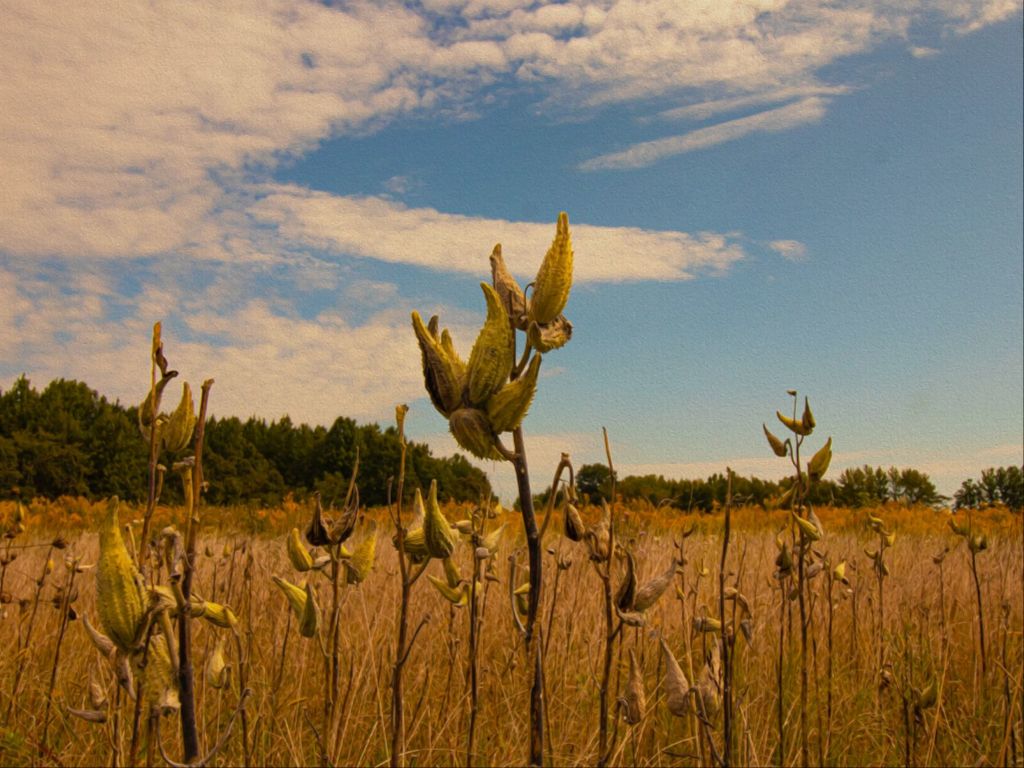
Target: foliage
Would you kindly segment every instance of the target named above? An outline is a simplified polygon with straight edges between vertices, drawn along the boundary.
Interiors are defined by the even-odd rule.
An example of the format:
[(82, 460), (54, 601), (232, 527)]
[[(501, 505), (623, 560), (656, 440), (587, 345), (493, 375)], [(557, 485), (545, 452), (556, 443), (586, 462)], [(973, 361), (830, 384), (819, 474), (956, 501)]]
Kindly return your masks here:
[(1002, 504), (1012, 509), (1021, 509), (1024, 505), (1024, 467), (1010, 466), (1006, 467), (984, 469), (979, 480), (966, 479), (954, 495), (954, 505), (956, 509), (980, 507), (984, 504)]

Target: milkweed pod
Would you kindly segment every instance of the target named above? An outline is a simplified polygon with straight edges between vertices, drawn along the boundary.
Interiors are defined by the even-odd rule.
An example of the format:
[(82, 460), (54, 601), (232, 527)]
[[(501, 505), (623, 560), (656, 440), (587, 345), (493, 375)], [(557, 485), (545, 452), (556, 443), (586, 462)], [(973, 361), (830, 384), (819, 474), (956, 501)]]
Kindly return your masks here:
[(186, 448), (192, 436), (197, 419), (192, 393), (188, 382), (184, 382), (182, 397), (175, 411), (171, 414), (160, 435), (164, 449), (172, 453), (176, 453)]
[(923, 710), (931, 708), (937, 703), (938, 691), (937, 681), (933, 678), (925, 689), (919, 694), (918, 699), (917, 706)]
[(454, 551), (455, 537), (452, 533), (452, 529), (440, 510), (437, 497), (437, 480), (432, 480), (426, 507), (423, 527), (426, 545), (430, 556), (434, 558), (446, 558)]
[(473, 524), (472, 520), (466, 519), (455, 521), (454, 526), (458, 533), (464, 536), (470, 536), (473, 531)]
[(951, 530), (957, 535), (964, 537), (968, 536), (968, 530), (966, 526), (960, 526), (953, 520), (949, 518), (948, 523)]
[(677, 562), (673, 559), (666, 570), (640, 587), (636, 593), (633, 604), (633, 609), (639, 612), (644, 612), (654, 605), (675, 577)]
[(563, 315), (558, 315), (555, 319), (548, 323), (542, 325), (532, 321), (527, 328), (527, 338), (533, 348), (542, 353), (546, 353), (564, 346), (572, 338), (573, 324)]
[(813, 523), (799, 516), (794, 511), (791, 516), (798, 526), (803, 536), (810, 541), (815, 541), (821, 539), (821, 533)]
[(227, 663), (224, 651), (224, 639), (220, 638), (210, 655), (207, 661), (206, 668), (206, 678), (209, 685), (216, 689), (221, 689), (227, 686), (230, 680), (230, 667)]
[(540, 324), (548, 323), (560, 314), (565, 307), (572, 284), (573, 254), (567, 213), (561, 212), (558, 217), (555, 237), (545, 256), (536, 277), (529, 307), (530, 319)]
[(677, 660), (673, 654), (664, 638), (660, 638), (664, 657), (665, 675), (666, 705), (670, 713), (677, 717), (682, 717), (690, 712), (690, 685)]
[(976, 554), (987, 549), (988, 547), (988, 543), (987, 536), (983, 535), (973, 535), (968, 541), (968, 545), (971, 552)]
[(497, 449), (497, 437), (485, 412), (475, 408), (459, 408), (452, 413), (449, 418), (449, 429), (459, 446), (478, 458), (486, 459), (501, 460), (505, 458)]
[(824, 536), (825, 531), (823, 525), (815, 512), (813, 507), (809, 507), (807, 519), (812, 523), (817, 530), (820, 536)]
[(445, 557), (442, 561), (443, 568), (445, 575), (445, 579), (449, 587), (454, 589), (461, 583), (462, 579), (461, 575), (458, 569), (457, 565), (451, 557)]
[(143, 685), (146, 698), (151, 706), (165, 716), (177, 711), (180, 707), (178, 685), (166, 640), (162, 634), (155, 634), (151, 637), (146, 658), (146, 666), (142, 674)]
[(139, 574), (127, 551), (120, 531), (118, 517), (118, 500), (116, 496), (108, 500), (108, 510), (100, 530), (100, 552), (97, 568), (97, 605), (101, 624), (105, 632), (120, 650), (128, 652), (137, 646), (146, 619), (147, 599), (141, 587)]
[(173, 370), (164, 372), (153, 388), (148, 392), (138, 411), (138, 425), (142, 436), (147, 443), (152, 439), (151, 431), (155, 423), (157, 430), (157, 446), (159, 442), (163, 428), (167, 421), (167, 417), (159, 413), (159, 407), (163, 391), (171, 380), (177, 376), (178, 372)]
[(632, 554), (626, 551), (626, 570), (615, 596), (615, 603), (618, 608), (623, 611), (629, 611), (633, 610), (637, 587), (637, 581), (635, 573), (635, 562)]
[(830, 436), (827, 441), (813, 456), (808, 465), (808, 475), (812, 481), (818, 481), (823, 477), (829, 466), (832, 456), (832, 439)]
[(487, 401), (486, 410), (493, 431), (497, 433), (512, 431), (520, 426), (527, 413), (535, 394), (541, 358), (541, 354), (534, 354), (525, 373), (517, 379), (505, 385)]
[(880, 518), (873, 516), (869, 514), (868, 519), (869, 526), (873, 531), (878, 532), (882, 531), (884, 525), (884, 521)]
[(785, 443), (766, 428), (768, 427), (763, 423), (763, 430), (771, 448), (774, 454), (779, 457), (785, 457), (787, 454), (787, 448)]
[(883, 540), (886, 547), (890, 547), (894, 546), (896, 536), (895, 532), (883, 532)]
[[(405, 552), (413, 562), (419, 563), (429, 559), (430, 555), (426, 543), (423, 526), (405, 533), (403, 544)], [(392, 540), (395, 547), (398, 547), (397, 533)]]
[(581, 541), (585, 533), (584, 525), (578, 509), (573, 504), (566, 502), (563, 519), (565, 536), (572, 541), (577, 542)]
[(777, 411), (776, 415), (780, 422), (784, 424), (788, 428), (797, 435), (804, 436), (811, 434), (812, 429), (805, 427), (801, 420), (788, 417)]
[(102, 710), (107, 706), (108, 698), (105, 690), (94, 678), (90, 677), (89, 690), (89, 695), (90, 705), (96, 710)]
[(224, 605), (203, 600), (201, 617), (218, 627), (225, 628), (231, 628), (237, 625), (238, 621), (237, 617), (229, 606)]
[(749, 616), (740, 620), (740, 629), (749, 647), (753, 647), (753, 624), (751, 619)]
[(375, 561), (376, 547), (376, 523), (371, 523), (368, 530), (358, 545), (355, 546), (349, 559), (345, 560), (346, 580), (349, 585), (362, 583), (372, 570)]
[(633, 649), (630, 649), (630, 671), (624, 694), (623, 717), (629, 725), (636, 725), (642, 720), (646, 710), (646, 698), (643, 685), (643, 678)]
[[(331, 539), (327, 527), (324, 520), (320, 494), (316, 493), (314, 497), (315, 504), (313, 514), (310, 523), (305, 532), (306, 539), (311, 545), (322, 547), (331, 544)], [(225, 556), (229, 555), (229, 551), (225, 551)]]
[(427, 574), (428, 578), (442, 596), (453, 605), (457, 607), (464, 607), (467, 603), (467, 595), (465, 590), (457, 586), (450, 586), (446, 580), (436, 577), (431, 574)]
[(280, 577), (274, 576), (273, 581), (281, 590), (287, 599), (292, 609), (297, 617), (301, 618), (305, 608), (306, 593), (304, 586), (300, 587)]
[(614, 610), (624, 625), (635, 627), (643, 627), (646, 623), (646, 618), (643, 613), (636, 611), (623, 611), (616, 606)]
[[(421, 350), (421, 358), (425, 387), (433, 405), (446, 418), (458, 405), (461, 400), (465, 379), (456, 362), (447, 355), (439, 340), (435, 336), (424, 324), (418, 312), (412, 311), (413, 328)], [(431, 327), (436, 329), (437, 321), (436, 316), (431, 321)]]
[(513, 593), (515, 600), (515, 605), (516, 609), (521, 616), (525, 617), (528, 612), (529, 605), (530, 583), (526, 582), (516, 589)]
[(793, 562), (791, 554), (788, 547), (788, 544), (784, 542), (780, 551), (776, 558), (775, 563), (777, 569), (776, 574), (777, 578), (781, 578), (787, 576), (791, 573), (793, 566)]
[(849, 584), (849, 580), (846, 574), (846, 570), (847, 564), (845, 560), (834, 567), (832, 574), (832, 578), (845, 584)]
[(508, 270), (503, 259), (501, 245), (496, 244), (489, 258), (492, 272), (492, 283), (501, 300), (511, 322), (516, 329), (526, 331), (527, 318), (526, 314), (527, 310), (524, 292), (517, 281), (513, 277)]
[(721, 623), (719, 620), (709, 616), (699, 616), (692, 619), (694, 631), (708, 633), (721, 631)]
[(295, 569), (300, 572), (304, 572), (313, 568), (313, 559), (310, 553), (302, 543), (300, 537), (298, 528), (292, 528), (287, 541), (287, 551), (290, 562)]
[(498, 392), (507, 381), (514, 364), (514, 332), (498, 295), (490, 285), (481, 283), (488, 309), (487, 316), (472, 349), (467, 367), (467, 395), (469, 403), (476, 407), (483, 406), (491, 396)]
[(499, 527), (495, 529), (484, 537), (482, 544), (489, 552), (492, 555), (496, 553), (506, 527), (506, 523), (502, 523)]
[(808, 430), (808, 434), (813, 430), (816, 425), (814, 417), (809, 405), (809, 401), (807, 397), (805, 397), (805, 407), (801, 419), (801, 423), (804, 429)]
[(595, 525), (588, 528), (584, 536), (584, 540), (588, 548), (590, 559), (596, 562), (602, 562), (607, 561), (610, 555), (610, 533), (608, 525), (604, 520), (600, 520)]
[(107, 720), (107, 715), (105, 711), (99, 710), (88, 710), (78, 709), (70, 707), (66, 707), (66, 712), (87, 722), (98, 723), (105, 723)]
[(87, 616), (83, 614), (83, 624), (92, 642), (101, 655), (111, 659), (116, 651), (116, 646), (112, 640), (92, 625)]
[(310, 638), (316, 634), (319, 618), (319, 612), (315, 597), (315, 593), (308, 581), (305, 586), (305, 592), (306, 598), (303, 611), (299, 623), (299, 633), (304, 637)]

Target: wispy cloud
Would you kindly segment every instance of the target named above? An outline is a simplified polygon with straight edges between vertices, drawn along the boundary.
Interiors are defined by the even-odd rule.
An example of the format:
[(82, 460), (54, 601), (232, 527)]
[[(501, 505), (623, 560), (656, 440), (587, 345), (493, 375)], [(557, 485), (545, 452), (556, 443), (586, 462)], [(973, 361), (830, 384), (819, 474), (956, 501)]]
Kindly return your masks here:
[(648, 166), (666, 157), (708, 148), (726, 142), (735, 140), (756, 132), (778, 132), (821, 120), (826, 112), (827, 100), (820, 97), (810, 97), (781, 107), (699, 129), (687, 133), (639, 143), (624, 150), (594, 157), (580, 164), (580, 169), (588, 171), (638, 168)]
[(807, 260), (807, 252), (806, 245), (798, 241), (792, 240), (777, 240), (767, 243), (769, 247), (788, 261), (795, 262), (801, 262)]
[(853, 90), (850, 86), (829, 86), (813, 84), (776, 89), (763, 92), (707, 101), (661, 111), (657, 114), (658, 118), (670, 120), (705, 120), (716, 115), (766, 104), (787, 102), (817, 96), (835, 96), (847, 94)]
[[(251, 211), (260, 223), (275, 227), (279, 236), (291, 244), (394, 263), (410, 264), (437, 270), (479, 274), (487, 269), (491, 245), (500, 241), (510, 270), (523, 277), (533, 276), (554, 235), (554, 223), (517, 222), (449, 214), (426, 208), (410, 208), (383, 198), (338, 196), (291, 186), (268, 186)], [(575, 259), (574, 276), (578, 281), (685, 280), (700, 274), (722, 274), (745, 253), (735, 238), (727, 234), (645, 230), (637, 228), (592, 226), (573, 222), (575, 241), (587, 243), (585, 257)]]

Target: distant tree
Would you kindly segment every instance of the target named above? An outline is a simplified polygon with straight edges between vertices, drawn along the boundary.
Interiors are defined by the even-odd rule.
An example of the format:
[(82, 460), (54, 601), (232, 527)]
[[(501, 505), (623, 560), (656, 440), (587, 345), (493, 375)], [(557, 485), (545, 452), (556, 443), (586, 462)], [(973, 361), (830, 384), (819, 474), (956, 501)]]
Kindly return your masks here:
[(611, 472), (605, 464), (584, 464), (575, 472), (576, 486), (577, 491), (582, 499), (589, 499), (591, 503), (599, 503), (602, 499), (609, 500), (611, 489)]
[(1021, 509), (1024, 505), (1024, 468), (1016, 466), (983, 469), (979, 480), (969, 479), (964, 481), (954, 497), (956, 508), (975, 508), (984, 504), (992, 504), (1001, 503), (1012, 509)]

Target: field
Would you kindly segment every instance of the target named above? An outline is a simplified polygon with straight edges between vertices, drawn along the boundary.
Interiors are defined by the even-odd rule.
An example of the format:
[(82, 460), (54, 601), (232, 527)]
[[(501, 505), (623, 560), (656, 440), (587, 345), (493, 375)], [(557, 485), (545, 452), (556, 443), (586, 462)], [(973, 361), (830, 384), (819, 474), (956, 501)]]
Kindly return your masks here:
[[(812, 544), (821, 567), (806, 583), (806, 657), (803, 653), (795, 575), (776, 579), (780, 541), (792, 550), (794, 538), (788, 513), (733, 509), (724, 585), (740, 594), (722, 603), (731, 634), (731, 764), (741, 765), (1021, 765), (1024, 760), (1021, 725), (1024, 540), (1020, 513), (996, 507), (973, 512), (972, 530), (987, 535), (987, 547), (976, 552), (977, 589), (968, 541), (950, 531), (948, 512), (892, 506), (867, 510), (817, 509), (825, 535)], [(376, 562), (365, 580), (339, 589), (338, 699), (329, 712), (331, 581), (327, 574), (296, 574), (286, 548), (288, 530), (308, 526), (310, 508), (292, 503), (275, 510), (203, 509), (193, 593), (232, 608), (238, 620), (233, 630), (193, 620), (197, 722), (203, 756), (225, 737), (211, 765), (385, 765), (391, 758), (391, 697), (401, 596), (400, 568), (386, 511), (366, 512), (376, 523)], [(539, 647), (544, 666), (545, 765), (593, 765), (599, 761), (600, 692), (606, 648), (610, 649), (609, 764), (688, 766), (713, 763), (724, 744), (723, 674), (716, 672), (720, 632), (704, 619), (719, 617), (723, 514), (677, 517), (652, 508), (615, 509), (616, 541), (634, 557), (640, 587), (683, 556), (672, 582), (636, 628), (615, 618), (616, 642), (608, 644), (602, 565), (589, 560), (587, 546), (565, 538), (558, 508), (545, 535)], [(98, 628), (96, 569), (72, 573), (69, 564), (95, 565), (103, 505), (66, 500), (30, 507), (23, 533), (0, 542), (5, 564), (0, 590), (0, 765), (128, 765), (135, 705), (117, 686), (114, 667), (96, 648), (82, 624), (85, 616)], [(408, 765), (466, 765), (470, 707), (470, 608), (454, 606), (425, 578), (411, 585), (408, 620), (413, 642), (404, 668), (405, 754)], [(531, 668), (514, 616), (514, 590), (524, 583), (525, 543), (518, 514), (506, 512), (486, 522), (486, 533), (507, 522), (491, 562), (494, 578), (479, 582), (478, 710), (472, 764), (520, 765), (527, 759)], [(160, 739), (147, 738), (146, 717), (138, 727), (135, 764), (165, 764), (160, 751), (179, 761), (182, 742), (177, 711), (158, 720)], [(299, 621), (273, 577), (313, 584), (322, 615), (315, 638), (299, 635)], [(681, 717), (667, 708), (663, 639), (697, 693)], [(871, 515), (896, 537), (884, 551), (885, 577), (868, 555), (879, 548), (880, 533), (869, 526)], [(231, 670), (229, 685), (215, 689), (209, 664), (218, 646)], [(474, 549), (462, 539), (451, 557), (468, 576)], [(61, 585), (69, 585), (75, 617), (62, 631)], [(160, 507), (154, 530), (172, 521), (183, 528), (180, 511)], [(611, 573), (613, 590), (625, 579), (627, 560), (618, 558)], [(249, 690), (244, 725), (236, 714), (242, 682)], [(470, 510), (450, 507), (443, 511), (451, 523), (467, 518)], [(431, 560), (425, 573), (444, 581), (442, 563)], [(99, 713), (94, 723), (70, 713), (72, 709)], [(0, 521), (11, 521), (14, 505), (0, 507)], [(123, 524), (142, 513), (122, 505)], [(601, 510), (584, 508), (584, 521), (595, 522)], [(801, 697), (801, 667), (807, 673), (807, 696)], [(371, 529), (361, 521), (353, 542)], [(511, 558), (520, 570), (510, 584)]]

